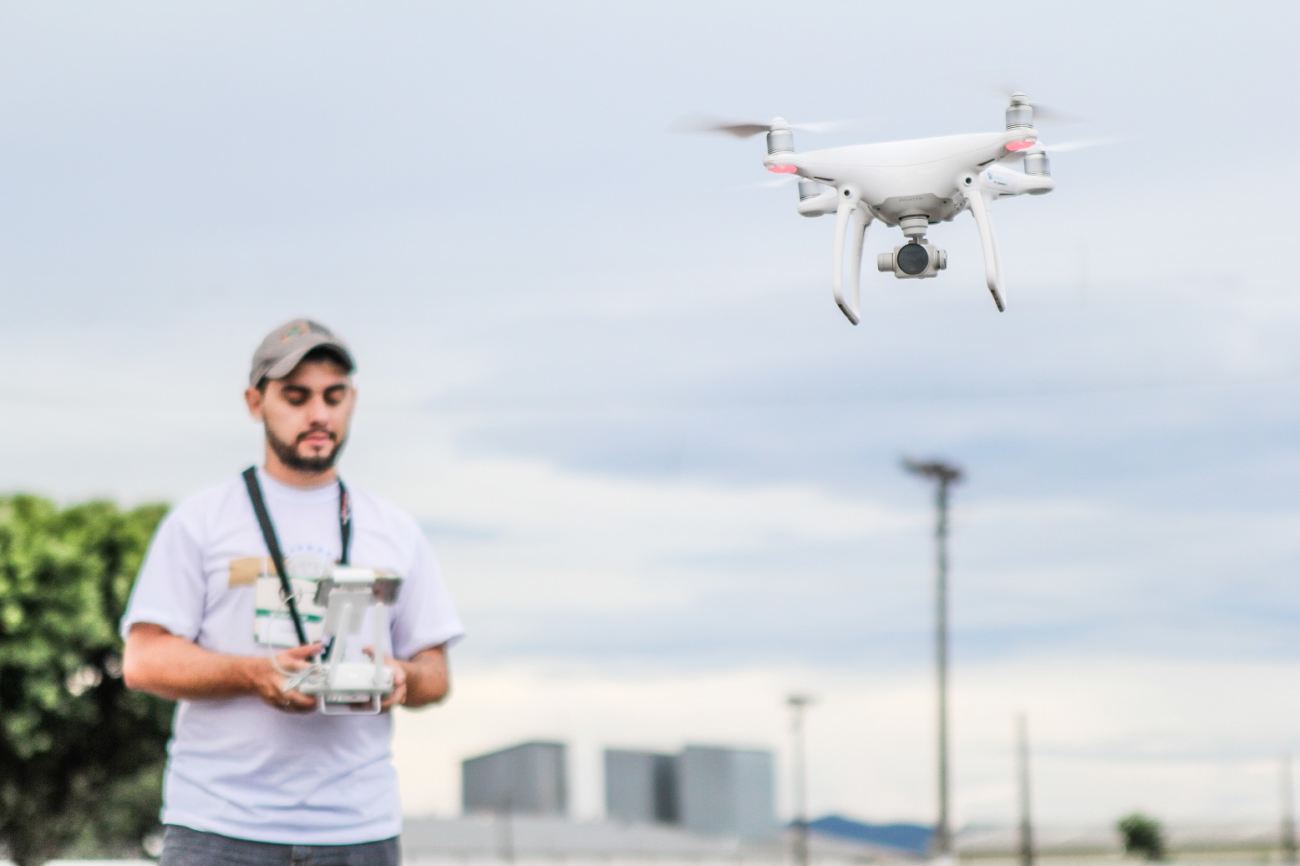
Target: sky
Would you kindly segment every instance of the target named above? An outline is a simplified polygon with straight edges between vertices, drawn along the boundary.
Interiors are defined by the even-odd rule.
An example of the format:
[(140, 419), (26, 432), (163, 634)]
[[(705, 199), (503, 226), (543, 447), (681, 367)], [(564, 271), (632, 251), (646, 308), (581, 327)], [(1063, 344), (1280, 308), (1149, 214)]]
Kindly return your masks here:
[[(360, 400), (342, 474), (412, 511), (431, 538), (470, 634), (452, 653), (454, 696), (435, 710), (399, 715), (395, 746), (408, 813), (456, 813), (460, 759), (527, 738), (570, 742), (574, 814), (601, 815), (600, 749), (718, 743), (773, 750), (783, 816), (791, 814), (788, 693), (808, 693), (809, 808), (881, 821), (934, 819), (932, 490), (899, 469), (905, 455), (957, 461), (968, 477), (953, 493), (951, 560), (953, 814), (958, 825), (1015, 821), (1014, 723), (1024, 713), (1032, 741), (1035, 815), (1062, 826), (1111, 821), (1136, 807), (1172, 821), (1275, 821), (1280, 756), (1296, 749), (1300, 539), (1299, 301), (1288, 250), (1300, 228), (1294, 42), (1300, 9), (1284, 2), (1043, 4), (997, 11), (975, 4), (559, 2), (544, 4), (0, 3), (0, 491), (32, 491), (60, 500), (174, 501), (258, 459), (262, 435), (241, 407), (251, 350), (276, 323), (307, 314), (340, 331), (356, 350)], [(800, 149), (1000, 129), (1011, 88), (1075, 118), (1041, 127), (1045, 142), (1108, 138), (1113, 144), (1054, 156), (1055, 192), (994, 203), (1008, 311), (993, 309), (970, 216), (930, 229), (950, 264), (937, 280), (903, 281), (865, 269), (862, 325), (850, 327), (830, 299), (831, 220), (799, 217), (793, 190), (761, 188), (763, 143), (670, 132), (682, 116), (854, 122), (847, 132), (795, 136)], [(867, 265), (902, 236), (877, 224), (867, 235)]]

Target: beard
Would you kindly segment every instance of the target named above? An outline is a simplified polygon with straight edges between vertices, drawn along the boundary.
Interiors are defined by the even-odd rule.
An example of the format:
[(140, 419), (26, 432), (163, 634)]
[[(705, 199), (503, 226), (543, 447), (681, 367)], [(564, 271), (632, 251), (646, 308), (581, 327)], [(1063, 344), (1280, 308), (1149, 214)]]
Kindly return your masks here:
[(335, 444), (328, 452), (312, 456), (304, 456), (298, 453), (297, 445), (306, 435), (319, 431), (314, 429), (303, 434), (292, 444), (278, 438), (270, 429), (266, 428), (266, 439), (272, 450), (284, 465), (293, 470), (308, 473), (322, 473), (333, 468), (346, 442), (346, 438), (340, 440), (331, 436)]

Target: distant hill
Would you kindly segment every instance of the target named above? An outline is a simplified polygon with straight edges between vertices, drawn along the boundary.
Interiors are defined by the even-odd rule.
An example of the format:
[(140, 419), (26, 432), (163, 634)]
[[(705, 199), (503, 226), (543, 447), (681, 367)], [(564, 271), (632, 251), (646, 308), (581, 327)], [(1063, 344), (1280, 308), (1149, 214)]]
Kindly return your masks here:
[(893, 848), (919, 855), (925, 855), (933, 834), (933, 827), (917, 824), (871, 824), (836, 815), (828, 815), (809, 822), (809, 831), (813, 833), (848, 840)]

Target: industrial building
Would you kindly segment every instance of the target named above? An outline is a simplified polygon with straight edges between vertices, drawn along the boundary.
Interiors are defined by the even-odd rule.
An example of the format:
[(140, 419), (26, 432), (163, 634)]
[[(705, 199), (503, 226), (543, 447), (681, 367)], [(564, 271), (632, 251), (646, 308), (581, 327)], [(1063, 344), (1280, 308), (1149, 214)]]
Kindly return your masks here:
[(605, 803), (608, 820), (631, 823), (677, 825), (691, 833), (712, 836), (730, 836), (758, 840), (772, 837), (777, 831), (773, 758), (769, 751), (713, 746), (689, 745), (677, 755), (645, 751), (610, 749), (605, 750)]
[(674, 755), (645, 751), (606, 749), (604, 755), (605, 805), (607, 819), (613, 821), (640, 824), (675, 824), (679, 822), (677, 759)]
[(565, 744), (557, 742), (532, 741), (467, 759), (462, 762), (462, 803), (465, 814), (488, 812), (538, 816), (565, 816), (568, 812), (567, 758)]
[(730, 835), (745, 839), (763, 839), (777, 835), (778, 829), (775, 807), (774, 764), (771, 752), (711, 746), (687, 746), (677, 759), (680, 823), (686, 831), (704, 835)]
[[(667, 825), (697, 836), (732, 837), (759, 842), (775, 837), (779, 831), (775, 810), (774, 760), (770, 751), (719, 746), (688, 745), (677, 755), (641, 750), (609, 749), (604, 751), (605, 805), (608, 821), (628, 825)], [(464, 814), (486, 813), (544, 817), (568, 815), (567, 755), (564, 743), (532, 741), (470, 758), (462, 762), (462, 799)]]

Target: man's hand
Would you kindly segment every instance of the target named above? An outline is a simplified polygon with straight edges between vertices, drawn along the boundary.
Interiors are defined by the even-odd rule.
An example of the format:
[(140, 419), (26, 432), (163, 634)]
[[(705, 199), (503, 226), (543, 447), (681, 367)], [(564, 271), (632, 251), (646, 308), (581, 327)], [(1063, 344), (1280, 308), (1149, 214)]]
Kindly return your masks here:
[(407, 696), (407, 674), (403, 664), (390, 656), (386, 656), (385, 663), (393, 672), (393, 690), (382, 700), (381, 711), (386, 712), (394, 706), (405, 705)]
[(405, 689), (401, 703), (411, 709), (422, 707), (439, 702), (447, 695), (449, 688), (449, 676), (445, 646), (437, 646), (424, 649), (416, 653), (408, 660), (393, 662), (401, 667), (405, 673)]
[(285, 650), (272, 657), (267, 658), (254, 677), (253, 688), (256, 694), (269, 705), (284, 712), (299, 713), (313, 711), (317, 706), (317, 698), (306, 695), (296, 689), (283, 690), (291, 675), (305, 669), (311, 664), (310, 659), (321, 652), (322, 646), (319, 642)]
[[(391, 692), (383, 698), (380, 708), (381, 712), (386, 712), (394, 706), (405, 705), (407, 695), (407, 674), (404, 664), (390, 655), (385, 655), (384, 664), (392, 671), (393, 681), (393, 687)], [(370, 659), (374, 658), (374, 647), (367, 646), (361, 652)], [(373, 705), (368, 703), (354, 705), (359, 709)]]
[[(236, 656), (209, 651), (154, 624), (137, 622), (127, 635), (124, 657), (124, 677), (128, 688), (146, 691), (168, 700), (222, 698), (254, 694), (275, 709), (288, 712), (307, 712), (318, 706), (318, 700), (295, 689), (282, 690), (288, 679), (308, 666), (311, 657), (322, 652), (320, 643), (288, 649), (275, 656)], [(399, 705), (414, 709), (439, 702), (448, 694), (450, 682), (445, 645), (424, 648), (405, 661), (386, 657), (385, 664), (393, 670), (394, 690), (380, 703), (383, 710)]]
[(249, 656), (220, 653), (197, 646), (192, 640), (172, 634), (161, 626), (150, 623), (135, 623), (126, 638), (123, 662), (123, 675), (128, 688), (148, 692), (168, 700), (203, 700), (255, 695), (278, 709), (294, 710), (316, 705), (312, 699), (296, 691), (281, 692), (289, 673), (305, 668), (309, 656), (321, 652), (319, 644), (284, 651), (274, 658), (265, 655)]

